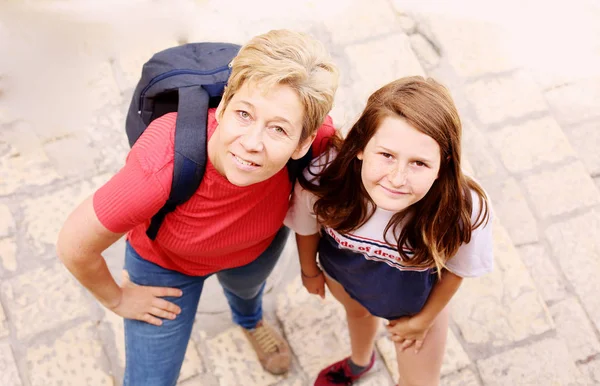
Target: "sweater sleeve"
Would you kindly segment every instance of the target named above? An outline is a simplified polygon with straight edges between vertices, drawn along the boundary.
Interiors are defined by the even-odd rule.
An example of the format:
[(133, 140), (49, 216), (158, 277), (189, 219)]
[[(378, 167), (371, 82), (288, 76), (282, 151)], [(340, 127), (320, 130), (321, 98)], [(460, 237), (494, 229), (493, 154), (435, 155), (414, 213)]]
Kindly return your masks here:
[(149, 220), (163, 206), (167, 199), (171, 188), (173, 169), (174, 133), (176, 114), (168, 114), (152, 122), (136, 142), (128, 155), (124, 167), (105, 184), (96, 191), (93, 198), (93, 204), (95, 212), (100, 222), (109, 230), (116, 233), (123, 233), (128, 231), (139, 224)]
[(322, 125), (318, 128), (317, 135), (314, 141), (312, 146), (313, 150), (313, 157), (316, 157), (322, 154), (327, 148), (330, 138), (335, 135), (336, 130), (333, 124), (332, 118), (328, 115), (325, 119)]

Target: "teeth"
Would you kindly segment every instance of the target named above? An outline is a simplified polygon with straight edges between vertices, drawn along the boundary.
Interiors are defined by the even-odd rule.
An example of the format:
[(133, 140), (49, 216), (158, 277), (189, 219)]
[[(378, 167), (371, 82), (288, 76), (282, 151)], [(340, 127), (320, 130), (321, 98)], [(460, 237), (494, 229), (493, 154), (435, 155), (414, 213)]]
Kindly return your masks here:
[(254, 163), (246, 161), (237, 156), (234, 157), (241, 163), (245, 165), (255, 165)]

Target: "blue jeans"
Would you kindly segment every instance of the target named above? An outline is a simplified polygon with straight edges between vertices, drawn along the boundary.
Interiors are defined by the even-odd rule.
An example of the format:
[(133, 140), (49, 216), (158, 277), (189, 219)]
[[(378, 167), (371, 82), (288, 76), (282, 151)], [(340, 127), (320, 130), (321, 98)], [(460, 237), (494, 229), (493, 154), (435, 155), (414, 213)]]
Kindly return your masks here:
[[(204, 282), (209, 276), (190, 276), (163, 268), (144, 259), (127, 243), (125, 261), (125, 268), (128, 272), (132, 282), (139, 285), (172, 287), (182, 289), (183, 295), (178, 298), (166, 297), (165, 299), (178, 305), (182, 312), (173, 320), (163, 319), (163, 326), (155, 326), (141, 321), (128, 319), (124, 319), (125, 333), (126, 363), (124, 379), (124, 386), (175, 386), (177, 381), (190, 336)], [(233, 321), (244, 328), (251, 329), (262, 319), (262, 297), (266, 279), (272, 271), (285, 245), (289, 231), (287, 227), (282, 227), (269, 247), (254, 261), (244, 266), (220, 271), (215, 274), (222, 286), (232, 312)]]

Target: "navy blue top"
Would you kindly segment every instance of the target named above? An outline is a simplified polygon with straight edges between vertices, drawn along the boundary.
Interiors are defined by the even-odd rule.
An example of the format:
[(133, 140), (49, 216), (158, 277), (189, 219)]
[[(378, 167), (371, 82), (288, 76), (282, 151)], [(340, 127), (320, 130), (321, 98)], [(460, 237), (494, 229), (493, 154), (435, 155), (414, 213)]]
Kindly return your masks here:
[(365, 255), (344, 248), (340, 248), (338, 242), (329, 234), (323, 231), (319, 246), (319, 260), (324, 271), (343, 286), (348, 294), (368, 310), (372, 315), (391, 320), (416, 314), (422, 309), (437, 279), (434, 269), (429, 269), (422, 271), (403, 271), (377, 260), (365, 259)]

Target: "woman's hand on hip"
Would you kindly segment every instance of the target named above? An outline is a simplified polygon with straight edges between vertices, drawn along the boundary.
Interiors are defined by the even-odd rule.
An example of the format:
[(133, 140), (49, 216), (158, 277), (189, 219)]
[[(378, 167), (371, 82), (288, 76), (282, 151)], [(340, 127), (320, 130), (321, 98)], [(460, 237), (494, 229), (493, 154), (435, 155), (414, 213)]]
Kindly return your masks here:
[(124, 269), (121, 287), (121, 295), (119, 303), (115, 306), (109, 309), (124, 318), (143, 321), (156, 326), (162, 325), (162, 319), (168, 319), (173, 320), (182, 311), (178, 305), (161, 298), (166, 297), (178, 297), (182, 296), (182, 291), (176, 288), (144, 286), (137, 285), (130, 280), (128, 273)]

